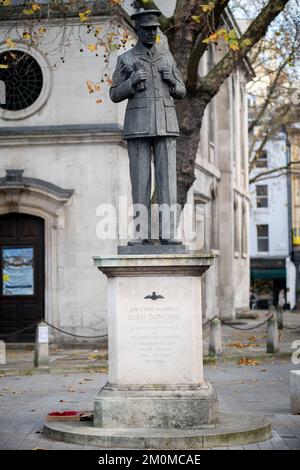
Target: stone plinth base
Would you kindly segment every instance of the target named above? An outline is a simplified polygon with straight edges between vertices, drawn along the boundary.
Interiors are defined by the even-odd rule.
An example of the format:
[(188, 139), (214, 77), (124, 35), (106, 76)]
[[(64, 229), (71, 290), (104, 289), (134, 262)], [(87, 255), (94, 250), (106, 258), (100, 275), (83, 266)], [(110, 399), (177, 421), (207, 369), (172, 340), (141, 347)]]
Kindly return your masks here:
[(90, 423), (84, 422), (72, 422), (68, 423), (56, 422), (46, 422), (44, 428), (44, 432), (47, 437), (61, 441), (97, 446), (101, 448), (112, 449), (120, 448), (137, 449), (198, 449), (225, 446), (248, 444), (263, 441), (271, 437), (271, 426), (268, 420), (262, 417), (245, 414), (219, 413), (219, 425), (213, 428), (209, 427), (201, 429), (157, 429), (153, 428), (141, 429), (106, 429), (95, 427)]
[(290, 385), (291, 389), (290, 393), (291, 401), (291, 412), (294, 414), (300, 414), (300, 370), (294, 370), (290, 371)]
[(188, 254), (185, 245), (139, 245), (137, 246), (118, 246), (118, 255), (125, 255), (129, 256), (134, 255), (151, 255), (180, 254)]
[(115, 429), (128, 428), (198, 428), (205, 424), (216, 425), (218, 421), (218, 402), (216, 393), (210, 383), (205, 382), (200, 385), (179, 385), (125, 386), (124, 387), (108, 384), (100, 391), (94, 402), (94, 425), (98, 427)]

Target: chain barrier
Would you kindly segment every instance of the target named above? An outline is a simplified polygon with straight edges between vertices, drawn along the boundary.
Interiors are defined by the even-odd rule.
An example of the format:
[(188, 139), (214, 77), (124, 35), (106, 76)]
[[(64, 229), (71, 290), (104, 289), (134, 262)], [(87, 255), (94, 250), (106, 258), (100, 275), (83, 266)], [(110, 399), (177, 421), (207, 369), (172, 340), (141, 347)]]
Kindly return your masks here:
[[(229, 323), (224, 320), (220, 319), (221, 323), (233, 329), (244, 331), (253, 330), (262, 326), (267, 323), (269, 319), (270, 319), (275, 316), (273, 314), (270, 316), (265, 320), (261, 323), (257, 325), (247, 328), (240, 328)], [(207, 326), (209, 324), (215, 319), (219, 319), (219, 317), (218, 316), (214, 316), (214, 317), (210, 319), (205, 323), (202, 326), (203, 328)], [(299, 326), (297, 329), (300, 328)]]
[(102, 338), (107, 337), (107, 333), (106, 335), (90, 336), (87, 336), (79, 335), (68, 332), (65, 331), (59, 328), (54, 326), (48, 322), (44, 320), (43, 322), (47, 324), (47, 325), (55, 330), (67, 335), (73, 336), (74, 337), (90, 339)]
[(229, 323), (223, 320), (221, 320), (221, 323), (233, 329), (239, 330), (242, 331), (248, 331), (253, 330), (262, 326), (267, 323), (270, 319), (274, 317), (273, 313), (271, 316), (270, 316), (265, 320), (261, 323), (251, 327), (247, 328), (240, 328)]
[(300, 328), (300, 326), (294, 327), (290, 327), (286, 326), (280, 322), (278, 322), (279, 327), (282, 328), (289, 330), (299, 330)]
[[(253, 330), (262, 326), (266, 324), (270, 319), (274, 317), (274, 313), (261, 323), (254, 326), (252, 326), (248, 328), (244, 327), (242, 328), (235, 326), (230, 323), (225, 321), (225, 320), (220, 319), (221, 323), (224, 325), (236, 330), (243, 331), (248, 331)], [(300, 330), (300, 326), (294, 327), (290, 327), (286, 326), (280, 322), (278, 320), (277, 322), (279, 327), (282, 328), (289, 330)], [(219, 319), (219, 317), (218, 316), (214, 316), (214, 317), (210, 319), (202, 325), (203, 328), (210, 324), (214, 319)]]
[(5, 338), (7, 337), (16, 335), (22, 332), (30, 329), (37, 325), (40, 322), (37, 322), (27, 327), (23, 328), (19, 330), (16, 330), (15, 332), (2, 335), (0, 335), (0, 338)]
[[(107, 334), (103, 335), (97, 335), (91, 336), (74, 334), (63, 330), (55, 326), (44, 320), (43, 320), (49, 327), (59, 332), (73, 337), (89, 339), (98, 339), (107, 337)], [(247, 328), (242, 328), (235, 326), (224, 320), (220, 320), (222, 324), (236, 330), (243, 331), (248, 331), (253, 330), (262, 326), (267, 323), (270, 319), (274, 317), (273, 314), (261, 323), (251, 327)], [(29, 326), (13, 332), (8, 334), (0, 335), (0, 338), (5, 338), (11, 336), (17, 335), (22, 332), (30, 329), (39, 324), (39, 321)], [(299, 330), (300, 326), (294, 327), (290, 327), (286, 326), (279, 322), (278, 323), (279, 327), (289, 330)], [(204, 328), (208, 325), (214, 320), (220, 318), (216, 315), (201, 326)]]
[[(64, 334), (69, 335), (74, 337), (90, 339), (95, 339), (104, 338), (108, 335), (91, 336), (78, 335), (67, 332), (61, 329), (56, 327), (48, 322), (44, 320), (43, 319), (43, 323), (45, 323), (50, 327)], [(41, 322), (37, 322), (29, 326), (4, 335), (0, 335), (0, 338), (4, 338), (17, 335), (22, 332), (30, 329), (34, 327), (40, 323)]]
[(202, 324), (202, 326), (203, 328), (207, 326), (209, 324), (215, 319), (218, 319), (218, 317), (216, 314), (213, 318), (209, 319), (206, 323)]

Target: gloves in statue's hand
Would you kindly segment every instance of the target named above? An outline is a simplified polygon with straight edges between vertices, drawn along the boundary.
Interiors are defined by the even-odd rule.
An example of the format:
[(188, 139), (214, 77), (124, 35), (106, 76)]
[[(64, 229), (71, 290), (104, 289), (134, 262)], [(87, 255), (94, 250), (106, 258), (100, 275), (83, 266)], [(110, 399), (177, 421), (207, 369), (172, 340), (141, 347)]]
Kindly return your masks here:
[(173, 75), (172, 71), (171, 71), (168, 69), (162, 69), (160, 71), (162, 75), (163, 80), (167, 83), (168, 83), (170, 87), (175, 87), (176, 85), (176, 81)]
[(138, 70), (133, 72), (131, 75), (130, 79), (133, 86), (138, 84), (146, 80), (147, 76), (147, 72), (145, 70), (141, 69)]

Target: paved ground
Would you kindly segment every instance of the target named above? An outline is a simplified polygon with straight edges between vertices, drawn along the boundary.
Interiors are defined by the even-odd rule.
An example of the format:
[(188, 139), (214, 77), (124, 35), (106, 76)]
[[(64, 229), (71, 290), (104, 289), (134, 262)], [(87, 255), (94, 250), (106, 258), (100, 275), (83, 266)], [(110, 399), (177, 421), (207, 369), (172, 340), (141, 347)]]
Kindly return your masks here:
[[(29, 376), (5, 376), (0, 378), (0, 409), (1, 413), (0, 432), (0, 449), (33, 449), (37, 448), (50, 449), (96, 449), (95, 447), (61, 443), (52, 441), (46, 438), (41, 434), (44, 416), (50, 411), (68, 409), (82, 410), (92, 408), (93, 399), (99, 389), (106, 381), (106, 375), (99, 373), (88, 373), (48, 374), (42, 374)], [(211, 381), (219, 394), (220, 408), (224, 410), (250, 412), (269, 416), (273, 426), (273, 438), (265, 442), (251, 445), (234, 447), (234, 449), (284, 449), (289, 450), (300, 449), (300, 415), (295, 416), (289, 413), (289, 370), (300, 367), (293, 365), (288, 361), (277, 361), (273, 364), (269, 363), (253, 366), (240, 367), (229, 363), (205, 367), (206, 378)]]

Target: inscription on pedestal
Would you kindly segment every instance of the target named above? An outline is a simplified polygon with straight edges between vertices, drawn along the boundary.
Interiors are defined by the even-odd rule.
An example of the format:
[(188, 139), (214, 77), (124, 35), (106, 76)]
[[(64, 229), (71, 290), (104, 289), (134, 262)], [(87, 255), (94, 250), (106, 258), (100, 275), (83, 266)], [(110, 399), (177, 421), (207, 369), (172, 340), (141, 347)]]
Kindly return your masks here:
[(114, 281), (114, 290), (118, 300), (114, 320), (110, 327), (116, 329), (115, 355), (109, 354), (117, 359), (110, 364), (111, 374), (110, 381), (127, 384), (161, 384), (198, 383), (202, 378), (201, 343), (201, 315), (198, 307), (201, 300), (201, 295), (199, 279), (190, 277), (158, 278), (147, 277), (143, 278), (123, 278)]
[(183, 326), (184, 318), (184, 313), (177, 307), (160, 307), (155, 305), (147, 307), (133, 307), (129, 309), (128, 321), (131, 325), (131, 334), (130, 339), (132, 346), (136, 351), (137, 357), (147, 364), (162, 365), (169, 361), (176, 353), (177, 345), (180, 340), (180, 336), (176, 332)]

